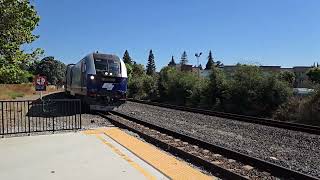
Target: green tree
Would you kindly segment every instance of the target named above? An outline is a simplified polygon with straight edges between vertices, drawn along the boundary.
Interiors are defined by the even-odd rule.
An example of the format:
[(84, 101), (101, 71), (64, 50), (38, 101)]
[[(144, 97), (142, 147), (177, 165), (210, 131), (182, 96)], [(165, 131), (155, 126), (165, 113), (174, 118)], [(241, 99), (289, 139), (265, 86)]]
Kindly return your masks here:
[(132, 65), (130, 64), (132, 64), (132, 60), (127, 50), (126, 50), (124, 54), (123, 59), (124, 63)]
[(148, 60), (146, 73), (149, 75), (154, 75), (156, 70), (155, 64), (154, 55), (152, 51), (153, 50), (150, 50)]
[(294, 82), (295, 82), (295, 78), (296, 78), (294, 73), (289, 71), (284, 71), (279, 74), (279, 79), (286, 82), (291, 86), (293, 86)]
[(145, 69), (143, 65), (141, 64), (134, 64), (133, 67), (133, 72), (134, 76), (141, 76), (145, 74)]
[[(30, 4), (28, 0), (0, 0), (0, 57), (1, 67), (10, 64), (10, 68), (14, 64), (18, 62), (25, 61), (35, 54), (33, 53), (27, 54), (22, 50), (20, 49), (21, 45), (32, 42), (39, 37), (32, 34), (32, 32), (38, 24), (40, 18), (39, 17), (33, 5)], [(39, 50), (38, 48), (35, 52), (36, 54)]]
[(208, 61), (206, 65), (206, 68), (204, 69), (208, 70), (212, 68), (214, 64), (214, 63), (211, 50), (210, 49), (208, 57)]
[(246, 65), (239, 65), (234, 73), (231, 78), (231, 80), (229, 83), (228, 96), (224, 104), (224, 108), (228, 111), (235, 113), (245, 114), (249, 115), (260, 116), (270, 116), (282, 103), (286, 102), (288, 98), (292, 95), (292, 88), (289, 87), (287, 83), (279, 80), (276, 76), (272, 74), (268, 75), (263, 74), (260, 68), (256, 66)]
[(180, 62), (180, 64), (184, 65), (188, 64), (188, 60), (186, 51), (185, 50), (182, 54)]
[(316, 67), (315, 67), (311, 69), (307, 72), (307, 74), (308, 78), (313, 82), (319, 84), (320, 84), (320, 68)]
[(127, 71), (128, 81), (130, 81), (132, 77), (133, 72), (133, 68), (132, 65), (125, 63), (125, 64)]
[(203, 86), (207, 83), (204, 83), (203, 78), (198, 78), (198, 76), (191, 72), (185, 72), (177, 71), (176, 68), (167, 66), (167, 67), (162, 68), (160, 72), (159, 83), (158, 87), (161, 100), (172, 102), (176, 104), (185, 105), (190, 105), (197, 106), (200, 102)]
[(132, 78), (134, 78), (145, 75), (145, 73), (144, 66), (142, 64), (138, 64), (134, 63), (136, 64), (126, 64), (127, 71), (129, 82), (130, 82)]
[(172, 56), (171, 60), (168, 65), (169, 66), (175, 66), (176, 64), (174, 58), (174, 56)]
[(36, 74), (38, 74), (46, 76), (49, 83), (55, 85), (57, 85), (62, 84), (65, 74), (66, 67), (65, 64), (57, 60), (55, 60), (53, 56), (49, 56), (44, 58), (39, 62), (39, 63), (36, 68)]
[(17, 84), (24, 83), (32, 81), (33, 77), (30, 73), (26, 71), (21, 69), (20, 67), (15, 65), (15, 64), (10, 64), (0, 68), (0, 84)]
[(145, 94), (145, 99), (154, 100), (158, 98), (158, 79), (157, 75), (149, 76), (150, 75), (145, 75), (143, 78), (143, 90)]
[(220, 106), (224, 103), (224, 99), (227, 98), (228, 89), (228, 85), (229, 83), (224, 73), (221, 69), (214, 67), (213, 67), (211, 71), (212, 71), (209, 77), (209, 80), (208, 85), (205, 90), (204, 93), (204, 103), (202, 103), (208, 106), (206, 107), (216, 107)]

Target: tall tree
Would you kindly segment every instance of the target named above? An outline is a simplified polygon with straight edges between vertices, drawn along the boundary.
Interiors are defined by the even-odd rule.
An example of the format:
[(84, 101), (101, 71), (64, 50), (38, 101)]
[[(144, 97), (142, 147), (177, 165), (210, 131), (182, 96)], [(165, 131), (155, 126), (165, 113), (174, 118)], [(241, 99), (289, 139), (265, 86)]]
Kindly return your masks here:
[(174, 60), (174, 56), (172, 56), (171, 60), (168, 65), (169, 66), (175, 66), (176, 64)]
[(205, 68), (207, 70), (212, 68), (214, 64), (214, 63), (211, 50), (209, 52), (208, 61)]
[(153, 50), (150, 50), (148, 59), (147, 68), (147, 72), (145, 72), (149, 75), (154, 75), (155, 73), (156, 68), (155, 65), (154, 55), (152, 51)]
[(181, 59), (180, 64), (185, 65), (188, 63), (188, 60), (186, 51), (184, 51), (181, 57)]
[(32, 6), (28, 0), (0, 0), (0, 54), (1, 66), (5, 65), (23, 61), (29, 59), (32, 54), (27, 54), (22, 50), (20, 48), (23, 44), (32, 42), (39, 37), (32, 34), (32, 32), (38, 24), (40, 18), (35, 10), (33, 4)]
[(64, 78), (65, 72), (66, 67), (65, 64), (57, 60), (55, 60), (53, 56), (49, 56), (44, 58), (38, 63), (35, 73), (38, 74), (46, 76), (49, 83), (54, 85), (61, 84)]
[(132, 64), (132, 60), (127, 50), (126, 50), (124, 54), (123, 59), (124, 63), (132, 65), (130, 64)]

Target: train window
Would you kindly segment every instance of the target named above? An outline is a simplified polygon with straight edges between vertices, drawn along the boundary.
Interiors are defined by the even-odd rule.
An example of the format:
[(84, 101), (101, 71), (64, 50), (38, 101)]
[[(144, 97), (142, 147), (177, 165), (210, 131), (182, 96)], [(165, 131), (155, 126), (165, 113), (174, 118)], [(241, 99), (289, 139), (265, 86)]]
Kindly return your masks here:
[(105, 61), (101, 61), (103, 60), (96, 59), (95, 61), (95, 65), (96, 71), (107, 71), (108, 67), (108, 63)]
[(112, 75), (116, 75), (120, 74), (120, 65), (119, 63), (112, 60), (108, 60), (109, 67), (108, 72), (114, 74)]
[(81, 65), (82, 72), (86, 72), (86, 65), (87, 64), (83, 63)]
[(108, 72), (109, 75), (114, 76), (119, 76), (120, 74), (120, 63), (116, 61), (112, 60), (104, 60), (96, 59), (95, 62), (95, 67), (97, 72), (101, 71), (104, 72)]

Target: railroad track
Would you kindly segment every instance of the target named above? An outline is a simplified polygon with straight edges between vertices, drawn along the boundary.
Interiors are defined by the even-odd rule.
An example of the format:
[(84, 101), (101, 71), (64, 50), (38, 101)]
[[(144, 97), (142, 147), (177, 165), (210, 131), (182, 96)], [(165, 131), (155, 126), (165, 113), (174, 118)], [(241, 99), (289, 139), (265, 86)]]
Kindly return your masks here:
[(285, 122), (274, 120), (272, 119), (255, 117), (229, 113), (214, 111), (202, 109), (174, 105), (163, 103), (154, 102), (138, 100), (130, 99), (127, 100), (129, 101), (144, 104), (174, 109), (178, 110), (207, 115), (225, 118), (241, 121), (246, 122), (264, 125), (286, 129), (291, 130), (309, 133), (312, 134), (320, 135), (320, 127), (318, 126), (313, 126), (301, 124)]
[(99, 115), (109, 120), (119, 127), (127, 129), (138, 134), (147, 141), (158, 146), (175, 155), (207, 170), (215, 175), (224, 179), (275, 179), (279, 178), (284, 179), (316, 179), (318, 178), (296, 171), (259, 159), (219, 146), (200, 140), (196, 138), (167, 129), (129, 116), (118, 112), (113, 112), (106, 114), (99, 113)]

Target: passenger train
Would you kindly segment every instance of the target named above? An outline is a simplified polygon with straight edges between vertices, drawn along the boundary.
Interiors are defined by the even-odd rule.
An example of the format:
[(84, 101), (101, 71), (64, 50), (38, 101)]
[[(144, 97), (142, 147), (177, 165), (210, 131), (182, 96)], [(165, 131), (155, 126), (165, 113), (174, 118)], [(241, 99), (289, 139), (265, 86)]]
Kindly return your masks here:
[(109, 54), (103, 54), (98, 52), (96, 53), (91, 53), (86, 56), (77, 63), (67, 65), (65, 80), (65, 92), (69, 95), (74, 96), (81, 99), (84, 104), (85, 105), (92, 110), (109, 111), (125, 102), (126, 98), (127, 88), (127, 71), (126, 67), (124, 63), (118, 56)]

